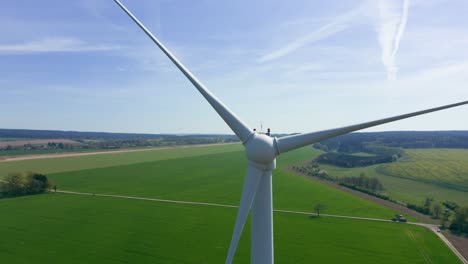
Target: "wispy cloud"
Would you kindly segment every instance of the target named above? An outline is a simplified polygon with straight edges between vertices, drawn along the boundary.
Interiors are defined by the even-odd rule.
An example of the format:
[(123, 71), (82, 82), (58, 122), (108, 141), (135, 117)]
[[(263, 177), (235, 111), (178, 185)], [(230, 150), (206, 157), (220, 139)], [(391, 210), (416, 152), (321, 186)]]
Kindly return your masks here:
[(262, 56), (257, 61), (261, 63), (267, 62), (281, 58), (288, 55), (293, 52), (305, 46), (329, 37), (345, 30), (351, 26), (351, 21), (359, 15), (362, 11), (362, 7), (359, 7), (331, 19), (332, 22), (322, 26), (313, 32), (306, 35), (300, 37), (294, 40), (280, 48), (272, 51)]
[(448, 63), (430, 68), (428, 68), (407, 78), (405, 81), (420, 82), (432, 82), (436, 80), (442, 80), (445, 82), (456, 80), (460, 80), (460, 78), (466, 79), (466, 72), (468, 72), (468, 61), (461, 61), (463, 62), (452, 63)]
[(377, 28), (379, 42), (382, 50), (382, 61), (387, 71), (387, 79), (395, 81), (398, 70), (396, 63), (396, 55), (398, 51), (403, 34), (405, 30), (408, 18), (409, 0), (404, 0), (400, 9), (395, 0), (380, 0), (378, 4), (379, 16), (379, 24)]
[(105, 45), (93, 45), (79, 39), (73, 38), (44, 38), (42, 39), (23, 43), (9, 44), (0, 44), (0, 54), (19, 54), (42, 53), (67, 52), (86, 52), (103, 51), (116, 50), (121, 48), (119, 46), (103, 44)]

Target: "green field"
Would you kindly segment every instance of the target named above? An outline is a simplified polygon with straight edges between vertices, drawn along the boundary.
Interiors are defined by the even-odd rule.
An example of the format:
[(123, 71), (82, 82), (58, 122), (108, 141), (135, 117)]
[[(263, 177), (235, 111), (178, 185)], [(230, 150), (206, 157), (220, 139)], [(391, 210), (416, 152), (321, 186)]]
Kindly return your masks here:
[(408, 149), (404, 158), (401, 162), (386, 164), (379, 167), (379, 172), (394, 177), (399, 177), (421, 181), (438, 185), (452, 189), (468, 192), (468, 150), (464, 149), (422, 149), (416, 150), (412, 149)]
[[(20, 198), (0, 200), (0, 255), (6, 263), (55, 263), (59, 262), (76, 263), (222, 263), (226, 255), (237, 210), (233, 208), (227, 208), (174, 204), (114, 198), (57, 194), (47, 194)], [(0, 163), (0, 172), (35, 170), (46, 173), (63, 189), (77, 191), (220, 203), (238, 205), (246, 163), (241, 145), (232, 145), (171, 149), (140, 152)], [(424, 228), (405, 224), (385, 223), (346, 219), (324, 218), (311, 218), (306, 215), (275, 213), (275, 258), (277, 263), (308, 263), (312, 262), (343, 263), (460, 263), (449, 249), (430, 231)], [(327, 206), (325, 213), (389, 219), (396, 212), (293, 174), (281, 169), (274, 171), (274, 207), (278, 209), (310, 211), (316, 202), (324, 202)], [(279, 156), (278, 167), (312, 158), (320, 153), (309, 147)], [(245, 229), (235, 263), (249, 263), (249, 228)]]
[(468, 150), (456, 149), (407, 149), (405, 158), (398, 162), (359, 168), (344, 168), (328, 165), (320, 165), (320, 167), (326, 170), (330, 175), (337, 176), (357, 176), (363, 172), (367, 175), (377, 177), (382, 181), (387, 193), (394, 199), (401, 201), (416, 203), (420, 203), (427, 197), (432, 197), (441, 202), (446, 200), (453, 201), (462, 205), (468, 205)]
[[(225, 258), (237, 209), (171, 204), (98, 197), (50, 194), (33, 197), (5, 200), (0, 200), (0, 254), (4, 263), (193, 263), (223, 263)], [(310, 218), (304, 215), (298, 215), (275, 213), (275, 255), (276, 263), (412, 263), (459, 263), (453, 254), (427, 229), (410, 225), (327, 218)], [(234, 263), (249, 263), (249, 228), (245, 229)]]
[(4, 150), (0, 151), (0, 157), (3, 156), (7, 157), (10, 156), (35, 155), (44, 154), (49, 154), (70, 153), (75, 153), (90, 152), (93, 150), (80, 150), (70, 149), (72, 150), (64, 149), (49, 149), (45, 150), (10, 150), (6, 151)]
[[(116, 194), (144, 197), (218, 203), (236, 205), (239, 201), (242, 188), (243, 179), (246, 172), (246, 162), (243, 151), (224, 152), (223, 155), (215, 154), (149, 162), (120, 166), (51, 174), (50, 178), (57, 183), (59, 189), (93, 193)], [(274, 204), (277, 209), (297, 210), (310, 211), (318, 201), (327, 204), (327, 212), (359, 216), (378, 217), (390, 219), (396, 212), (350, 195), (324, 186), (283, 170), (275, 170), (273, 180)], [(304, 148), (300, 150), (280, 156), (278, 163), (279, 168), (285, 164), (299, 161), (318, 154), (319, 153), (311, 148)]]
[(93, 155), (74, 157), (68, 157), (49, 159), (42, 159), (2, 162), (0, 160), (0, 177), (5, 176), (9, 173), (13, 172), (28, 171), (34, 171), (44, 173), (49, 173), (80, 170), (94, 168), (99, 168), (144, 162), (188, 157), (227, 152), (243, 150), (242, 144), (231, 144), (229, 145), (218, 145), (198, 147), (180, 148), (159, 149), (137, 152), (117, 153), (113, 153), (98, 155)]
[(361, 152), (356, 152), (351, 154), (355, 156), (370, 157), (375, 156), (377, 155), (369, 153)]

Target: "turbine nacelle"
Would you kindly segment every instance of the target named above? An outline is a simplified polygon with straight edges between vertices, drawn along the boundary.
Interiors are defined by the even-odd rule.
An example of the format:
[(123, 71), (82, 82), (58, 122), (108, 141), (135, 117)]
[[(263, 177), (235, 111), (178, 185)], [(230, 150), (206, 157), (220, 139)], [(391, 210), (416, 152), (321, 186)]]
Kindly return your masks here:
[(276, 139), (275, 137), (271, 137), (266, 134), (254, 132), (247, 140), (244, 145), (247, 158), (249, 161), (262, 166), (270, 166), (274, 162), (276, 157), (279, 153), (277, 146)]

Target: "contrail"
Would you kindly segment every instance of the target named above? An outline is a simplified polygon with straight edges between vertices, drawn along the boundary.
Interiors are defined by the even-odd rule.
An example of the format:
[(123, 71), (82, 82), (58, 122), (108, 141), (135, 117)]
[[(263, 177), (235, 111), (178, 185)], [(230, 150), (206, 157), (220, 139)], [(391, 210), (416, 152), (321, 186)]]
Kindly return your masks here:
[(379, 3), (380, 24), (377, 29), (379, 41), (382, 49), (382, 61), (387, 71), (387, 78), (390, 80), (395, 80), (398, 69), (395, 61), (402, 37), (405, 30), (408, 18), (409, 0), (403, 0), (401, 11), (399, 9), (395, 4), (394, 0), (380, 0)]
[(402, 15), (401, 19), (397, 33), (394, 44), (394, 49), (392, 55), (392, 57), (396, 57), (395, 56), (398, 51), (401, 39), (406, 27), (407, 22), (408, 18), (409, 2), (409, 0), (404, 0), (403, 5)]
[(283, 46), (262, 56), (257, 60), (259, 63), (263, 63), (275, 60), (281, 58), (290, 54), (303, 47), (312, 43), (317, 42), (330, 37), (339, 33), (347, 29), (351, 26), (352, 21), (360, 16), (363, 8), (362, 5), (358, 7), (338, 16), (334, 17), (331, 22), (322, 26), (316, 30), (310, 33), (298, 38)]

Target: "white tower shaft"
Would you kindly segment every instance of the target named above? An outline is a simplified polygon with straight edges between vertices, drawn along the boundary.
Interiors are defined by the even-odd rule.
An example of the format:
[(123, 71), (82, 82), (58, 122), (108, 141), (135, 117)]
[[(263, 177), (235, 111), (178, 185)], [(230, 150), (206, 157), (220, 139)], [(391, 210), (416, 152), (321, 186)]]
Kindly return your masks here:
[(274, 263), (274, 253), (273, 230), (273, 212), (272, 189), (272, 170), (265, 172), (260, 181), (258, 189), (252, 207), (251, 239), (251, 263), (260, 264), (270, 264)]

